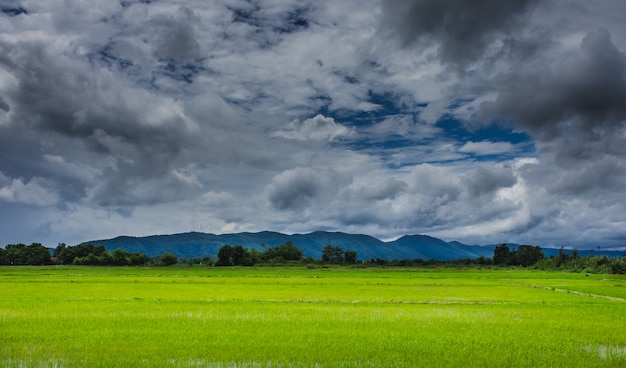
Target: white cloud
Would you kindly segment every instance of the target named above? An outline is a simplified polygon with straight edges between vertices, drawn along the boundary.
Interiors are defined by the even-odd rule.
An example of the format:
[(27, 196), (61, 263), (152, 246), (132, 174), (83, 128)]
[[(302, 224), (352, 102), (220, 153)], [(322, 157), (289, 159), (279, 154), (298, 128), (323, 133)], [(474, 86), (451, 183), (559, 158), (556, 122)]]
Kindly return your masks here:
[[(199, 180), (197, 176), (194, 172), (188, 172), (186, 173), (174, 168), (171, 172), (172, 178), (177, 182), (188, 186), (197, 187), (203, 187)], [(187, 171), (189, 170), (184, 170)]]
[(211, 191), (204, 193), (201, 197), (202, 202), (208, 206), (213, 206), (224, 207), (230, 204), (231, 205), (236, 202), (236, 198), (231, 194), (227, 192), (216, 192)]
[(41, 178), (34, 178), (27, 182), (20, 178), (17, 179), (13, 179), (10, 184), (0, 187), (0, 200), (1, 200), (11, 203), (23, 204), (31, 206), (43, 207), (57, 204), (60, 201), (55, 189), (48, 184)]
[(513, 153), (517, 150), (514, 145), (508, 142), (492, 142), (487, 140), (479, 142), (468, 142), (459, 148), (460, 152), (475, 154), (480, 155), (493, 155), (507, 153)]
[(351, 133), (349, 129), (335, 122), (333, 118), (325, 117), (319, 114), (314, 117), (300, 122), (295, 122), (290, 125), (290, 130), (283, 130), (275, 132), (271, 135), (288, 139), (323, 141), (332, 141), (339, 137), (345, 136)]

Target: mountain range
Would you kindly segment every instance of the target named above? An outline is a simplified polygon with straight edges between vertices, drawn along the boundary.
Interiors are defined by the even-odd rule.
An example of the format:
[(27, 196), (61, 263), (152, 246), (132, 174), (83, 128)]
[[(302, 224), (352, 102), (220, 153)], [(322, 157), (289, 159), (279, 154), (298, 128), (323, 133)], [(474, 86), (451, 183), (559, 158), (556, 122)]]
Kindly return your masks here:
[[(256, 233), (245, 232), (219, 235), (208, 233), (195, 232), (167, 235), (156, 235), (141, 237), (120, 236), (112, 239), (91, 241), (82, 244), (102, 245), (109, 251), (119, 248), (129, 252), (139, 252), (152, 257), (165, 253), (171, 253), (180, 258), (187, 259), (208, 256), (216, 258), (219, 248), (226, 244), (241, 245), (246, 248), (254, 248), (260, 250), (290, 242), (303, 251), (305, 257), (310, 256), (316, 259), (321, 258), (323, 247), (329, 244), (343, 249), (356, 251), (359, 260), (367, 260), (375, 258), (388, 260), (399, 259), (448, 260), (469, 258), (473, 259), (481, 256), (492, 257), (495, 246), (500, 244), (484, 245), (468, 245), (455, 241), (448, 242), (425, 235), (407, 235), (393, 241), (386, 242), (368, 235), (320, 231), (304, 234), (294, 234), (290, 235), (276, 232), (265, 231)], [(558, 254), (559, 249), (549, 248), (541, 248), (547, 256)], [(601, 254), (612, 256), (623, 256), (623, 251), (606, 251)], [(589, 254), (591, 250), (580, 250), (581, 257)], [(515, 249), (519, 244), (507, 244), (511, 249)]]

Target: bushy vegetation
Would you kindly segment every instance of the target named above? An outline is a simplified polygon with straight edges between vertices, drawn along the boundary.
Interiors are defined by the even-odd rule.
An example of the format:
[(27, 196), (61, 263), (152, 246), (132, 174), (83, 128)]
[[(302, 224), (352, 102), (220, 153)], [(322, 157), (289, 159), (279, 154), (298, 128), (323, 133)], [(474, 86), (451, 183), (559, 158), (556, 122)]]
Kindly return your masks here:
[[(232, 246), (227, 244), (220, 248), (217, 257), (216, 266), (251, 266), (261, 264), (283, 264), (306, 263), (310, 264), (317, 262), (311, 257), (304, 258), (302, 250), (289, 241), (284, 244), (267, 248), (263, 245), (263, 252), (256, 249), (249, 249), (239, 245)], [(326, 245), (323, 249), (321, 263), (328, 264), (338, 264), (342, 265), (353, 264), (357, 263), (357, 251), (345, 250), (338, 246)]]
[(324, 247), (322, 253), (322, 258), (321, 258), (324, 263), (337, 264), (353, 264), (357, 263), (357, 252), (350, 250), (344, 250), (338, 246), (333, 246), (329, 244)]
[(129, 253), (121, 249), (116, 249), (111, 253), (107, 251), (104, 246), (95, 246), (91, 244), (72, 246), (68, 246), (61, 244), (55, 249), (56, 263), (64, 265), (70, 265), (111, 266), (141, 266), (151, 264), (151, 258), (141, 253)]
[(521, 245), (516, 249), (511, 251), (506, 244), (504, 244), (495, 247), (494, 252), (493, 263), (497, 265), (504, 265), (528, 267), (536, 263), (544, 258), (544, 254), (539, 246)]
[(8, 244), (5, 249), (0, 248), (0, 265), (47, 265), (52, 263), (49, 250), (39, 243), (32, 243), (31, 245), (19, 244)]
[(536, 263), (533, 267), (543, 270), (559, 270), (577, 272), (587, 271), (593, 273), (626, 274), (626, 257), (623, 258), (609, 257), (603, 255), (597, 256), (590, 255), (585, 257), (580, 257), (578, 251), (574, 249), (570, 254), (564, 250), (562, 248), (557, 256), (544, 259)]
[(522, 245), (512, 249), (506, 244), (495, 246), (493, 258), (482, 256), (472, 259), (468, 258), (445, 261), (429, 259), (401, 259), (389, 260), (377, 258), (366, 260), (358, 260), (357, 252), (329, 244), (323, 247), (321, 259), (314, 259), (310, 257), (304, 257), (303, 251), (289, 241), (281, 245), (269, 247), (262, 243), (262, 250), (245, 248), (241, 245), (225, 245), (220, 248), (216, 260), (208, 256), (194, 259), (180, 260), (173, 254), (165, 253), (153, 259), (142, 253), (130, 253), (118, 248), (109, 253), (104, 246), (97, 246), (90, 244), (71, 246), (61, 243), (54, 251), (54, 256), (50, 257), (50, 250), (38, 243), (28, 244), (8, 244), (5, 249), (0, 248), (0, 265), (47, 265), (51, 264), (68, 265), (113, 266), (141, 266), (158, 265), (169, 266), (179, 263), (191, 265), (198, 264), (212, 266), (294, 265), (298, 264), (321, 265), (344, 265), (408, 267), (471, 267), (475, 266), (520, 267), (527, 267), (535, 269), (616, 274), (626, 274), (626, 258), (588, 255), (584, 257), (579, 256), (579, 251), (575, 249), (568, 251), (561, 248), (557, 256), (546, 257), (540, 246)]
[(616, 257), (598, 256), (591, 254), (585, 257), (580, 257), (578, 250), (574, 249), (569, 252), (561, 248), (557, 256), (546, 257), (539, 246), (521, 245), (515, 249), (510, 249), (505, 243), (495, 247), (493, 259), (483, 256), (472, 259), (459, 259), (447, 261), (415, 259), (409, 260), (405, 259), (397, 260), (371, 259), (361, 263), (366, 266), (433, 267), (473, 267), (477, 266), (516, 267), (529, 268), (550, 271), (563, 271), (614, 274), (626, 274), (626, 257), (620, 258)]

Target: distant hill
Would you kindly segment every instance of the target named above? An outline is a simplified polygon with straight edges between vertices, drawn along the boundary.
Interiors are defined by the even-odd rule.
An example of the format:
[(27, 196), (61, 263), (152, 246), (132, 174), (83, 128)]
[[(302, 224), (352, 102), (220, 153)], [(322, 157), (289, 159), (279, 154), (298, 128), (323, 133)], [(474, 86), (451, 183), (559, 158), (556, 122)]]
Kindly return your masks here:
[[(142, 237), (121, 236), (111, 239), (90, 241), (82, 244), (103, 245), (109, 251), (120, 248), (130, 252), (139, 252), (152, 257), (165, 253), (171, 253), (186, 259), (207, 256), (216, 257), (219, 250), (224, 244), (237, 245), (260, 250), (290, 242), (303, 251), (305, 257), (321, 258), (323, 246), (330, 244), (348, 250), (356, 250), (359, 261), (377, 258), (388, 260), (399, 259), (424, 259), (447, 260), (469, 258), (473, 259), (481, 256), (492, 257), (495, 245), (467, 245), (456, 241), (446, 242), (440, 239), (424, 235), (406, 235), (394, 241), (385, 242), (369, 235), (319, 231), (306, 234), (297, 234), (289, 235), (276, 232), (265, 231), (256, 233), (246, 232), (220, 235), (196, 232), (167, 235), (158, 235)], [(558, 249), (542, 248), (547, 256), (558, 254)], [(612, 256), (622, 256), (623, 252), (607, 252), (602, 253)], [(511, 249), (515, 249), (518, 244), (507, 244)], [(584, 256), (590, 252), (581, 250), (579, 255)]]

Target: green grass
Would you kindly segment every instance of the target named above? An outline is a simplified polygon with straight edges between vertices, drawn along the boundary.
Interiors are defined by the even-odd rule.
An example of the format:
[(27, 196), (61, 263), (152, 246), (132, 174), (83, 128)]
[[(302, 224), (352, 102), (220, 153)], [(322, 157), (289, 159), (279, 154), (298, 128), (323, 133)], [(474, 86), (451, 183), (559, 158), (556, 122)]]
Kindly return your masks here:
[(626, 367), (626, 280), (625, 276), (593, 275), (516, 270), (474, 270), (375, 268), (214, 268), (184, 267), (174, 268), (0, 267), (0, 363), (1, 367), (414, 367), (419, 366), (458, 367)]

